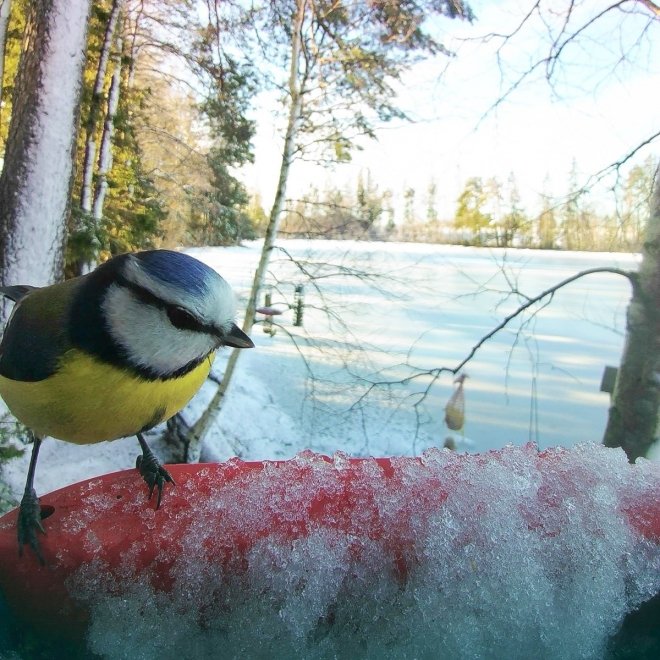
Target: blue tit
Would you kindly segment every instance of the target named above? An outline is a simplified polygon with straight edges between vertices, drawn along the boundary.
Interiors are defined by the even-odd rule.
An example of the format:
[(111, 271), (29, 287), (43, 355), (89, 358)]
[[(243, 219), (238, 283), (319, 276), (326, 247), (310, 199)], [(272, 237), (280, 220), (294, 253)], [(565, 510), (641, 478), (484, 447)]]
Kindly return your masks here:
[(23, 286), (0, 287), (0, 292), (16, 302), (0, 344), (0, 394), (15, 417), (30, 429), (34, 442), (26, 486), (18, 517), (19, 554), (27, 542), (44, 563), (36, 531), (43, 532), (39, 503), (32, 484), (41, 440), (48, 436), (75, 443), (93, 443), (136, 435), (143, 451), (136, 463), (152, 494), (157, 486), (159, 507), (164, 483), (174, 481), (147, 446), (142, 433), (173, 416), (189, 402), (208, 376), (217, 349), (222, 346), (249, 348), (254, 344), (234, 323), (235, 299), (229, 284), (211, 268), (186, 254), (165, 250), (156, 250), (116, 256), (87, 275), (42, 288)]

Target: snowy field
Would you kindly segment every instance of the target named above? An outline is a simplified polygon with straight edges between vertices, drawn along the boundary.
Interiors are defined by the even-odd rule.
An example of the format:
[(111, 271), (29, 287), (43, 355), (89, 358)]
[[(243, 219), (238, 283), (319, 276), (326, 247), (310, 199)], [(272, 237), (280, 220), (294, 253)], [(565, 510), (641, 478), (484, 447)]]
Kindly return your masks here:
[[(355, 456), (415, 455), (432, 446), (442, 446), (449, 432), (444, 425), (444, 407), (453, 389), (453, 375), (444, 372), (421, 400), (431, 378), (423, 376), (403, 384), (396, 383), (421, 371), (456, 366), (478, 341), (524, 300), (511, 289), (531, 297), (584, 269), (605, 266), (633, 269), (639, 264), (637, 255), (482, 249), (433, 245), (324, 241), (284, 241), (272, 257), (269, 279), (274, 305), (286, 310), (277, 320), (282, 326), (273, 337), (256, 325), (252, 333), (256, 348), (242, 352), (237, 375), (218, 421), (206, 439), (201, 460), (288, 458), (305, 449), (331, 454), (339, 450)], [(617, 365), (621, 355), (626, 306), (630, 293), (627, 279), (613, 274), (594, 274), (572, 283), (555, 295), (551, 304), (519, 318), (486, 343), (467, 366), (465, 435), (452, 433), (459, 450), (478, 451), (534, 441), (542, 448), (602, 441), (610, 395), (599, 391), (604, 365)], [(81, 447), (49, 439), (43, 446), (36, 477), (39, 494), (99, 474), (132, 467), (140, 448), (133, 437), (114, 442)], [(259, 241), (240, 247), (192, 249), (188, 252), (215, 268), (231, 283), (239, 299), (239, 321), (259, 254)], [(28, 454), (5, 467), (3, 477), (17, 497), (23, 490)], [(295, 284), (305, 285), (304, 327), (293, 327), (293, 312), (280, 303), (291, 303)], [(209, 381), (185, 412), (192, 423), (216, 389)], [(151, 444), (168, 460), (176, 456), (152, 434)], [(220, 378), (228, 355), (226, 350), (215, 362), (214, 373)], [(393, 383), (371, 388), (372, 382)]]
[[(292, 311), (280, 318), (287, 331), (295, 334), (300, 346), (310, 340), (316, 347), (303, 349), (311, 364), (312, 377), (284, 331), (272, 338), (255, 331), (258, 348), (241, 356), (244, 369), (267, 386), (277, 408), (287, 413), (304, 436), (303, 446), (325, 452), (342, 451), (369, 455), (412, 454), (442, 443), (447, 432), (443, 424), (444, 407), (452, 391), (452, 375), (444, 373), (415, 412), (414, 406), (429, 383), (429, 378), (373, 390), (364, 398), (371, 381), (398, 381), (420, 371), (456, 366), (479, 340), (525, 299), (510, 294), (511, 287), (530, 297), (583, 269), (605, 266), (635, 269), (639, 259), (632, 255), (489, 250), (443, 246), (325, 242), (284, 242), (285, 250), (315, 276), (322, 298), (283, 254), (274, 255), (271, 272), (290, 301), (294, 284), (306, 284), (305, 330), (292, 327)], [(488, 342), (466, 367), (467, 424), (464, 432), (471, 441), (465, 448), (480, 450), (534, 441), (542, 447), (601, 441), (610, 397), (598, 390), (604, 366), (618, 364), (622, 348), (625, 308), (630, 294), (628, 281), (619, 276), (599, 273), (569, 285), (536, 317), (524, 316)], [(256, 256), (254, 248), (191, 252), (228, 276), (241, 294), (247, 290)], [(243, 451), (260, 458), (260, 450), (248, 445)], [(350, 274), (355, 272), (374, 275), (366, 281)], [(328, 307), (342, 322), (328, 316), (320, 307)], [(273, 302), (283, 297), (273, 291)], [(330, 277), (340, 269), (346, 273)]]

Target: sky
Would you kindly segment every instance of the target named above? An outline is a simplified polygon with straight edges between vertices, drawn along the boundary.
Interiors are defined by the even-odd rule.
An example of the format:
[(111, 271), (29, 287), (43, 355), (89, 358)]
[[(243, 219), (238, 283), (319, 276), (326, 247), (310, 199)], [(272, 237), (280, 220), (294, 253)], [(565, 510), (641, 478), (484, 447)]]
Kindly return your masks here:
[[(513, 171), (525, 205), (534, 205), (544, 190), (560, 196), (565, 192), (572, 163), (575, 158), (581, 183), (660, 129), (656, 104), (660, 87), (660, 49), (651, 42), (660, 25), (658, 18), (642, 38), (638, 39), (651, 15), (640, 4), (634, 13), (611, 12), (563, 50), (563, 66), (556, 68), (551, 86), (540, 69), (493, 110), (492, 105), (525, 68), (548, 52), (548, 38), (539, 20), (530, 23), (497, 55), (500, 39), (483, 40), (486, 34), (511, 32), (532, 3), (528, 0), (508, 0), (487, 3), (480, 0), (471, 3), (478, 19), (471, 25), (448, 20), (443, 26), (444, 41), (457, 55), (451, 59), (441, 56), (416, 65), (402, 81), (399, 91), (400, 105), (413, 121), (392, 123), (377, 129), (377, 141), (366, 141), (351, 163), (330, 170), (299, 163), (292, 171), (289, 196), (298, 196), (313, 184), (354, 188), (359, 172), (368, 170), (376, 183), (400, 196), (405, 187), (414, 187), (421, 202), (432, 179), (438, 186), (437, 206), (441, 216), (454, 213), (455, 202), (467, 178), (496, 176), (504, 183)], [(256, 165), (246, 170), (244, 179), (249, 189), (261, 192), (265, 207), (272, 201), (281, 151), (281, 118), (277, 118), (272, 97), (263, 94), (257, 114), (258, 130), (255, 140)], [(593, 12), (594, 2), (578, 3), (574, 26), (583, 25), (582, 4)], [(660, 151), (657, 143), (639, 153), (634, 163)], [(565, 5), (561, 3), (546, 3), (556, 9)], [(554, 17), (554, 26), (562, 17), (561, 12)]]

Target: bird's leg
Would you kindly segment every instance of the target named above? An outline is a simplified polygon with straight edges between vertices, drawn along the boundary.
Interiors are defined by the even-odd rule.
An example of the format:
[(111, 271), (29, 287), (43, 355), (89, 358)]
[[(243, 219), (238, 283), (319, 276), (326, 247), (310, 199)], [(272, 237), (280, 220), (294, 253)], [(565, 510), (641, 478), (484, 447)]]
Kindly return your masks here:
[(20, 505), (17, 523), (18, 549), (20, 557), (23, 553), (23, 546), (27, 543), (32, 548), (41, 564), (46, 565), (37, 536), (37, 531), (45, 533), (41, 520), (41, 510), (37, 496), (33, 486), (36, 464), (42, 439), (31, 433), (33, 440), (33, 448), (24, 493)]
[(149, 497), (150, 499), (156, 486), (158, 489), (157, 505), (156, 509), (160, 508), (163, 487), (165, 481), (175, 484), (174, 480), (166, 469), (160, 463), (149, 447), (141, 433), (137, 433), (137, 438), (142, 449), (142, 455), (137, 457), (136, 466), (145, 481), (149, 487)]

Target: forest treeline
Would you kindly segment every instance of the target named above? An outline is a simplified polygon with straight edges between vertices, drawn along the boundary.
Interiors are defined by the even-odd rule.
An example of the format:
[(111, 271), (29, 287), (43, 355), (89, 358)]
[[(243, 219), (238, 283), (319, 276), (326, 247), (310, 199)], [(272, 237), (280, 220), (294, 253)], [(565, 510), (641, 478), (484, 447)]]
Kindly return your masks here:
[[(256, 127), (249, 114), (258, 92), (268, 87), (269, 69), (244, 53), (257, 53), (250, 39), (278, 42), (273, 20), (262, 23), (255, 9), (241, 2), (207, 3), (208, 14), (193, 0), (94, 0), (91, 6), (70, 217), (66, 261), (69, 275), (84, 272), (91, 264), (120, 252), (155, 246), (234, 244), (263, 235), (269, 221), (258, 194), (247, 190), (241, 179), (241, 168), (254, 159), (252, 140)], [(397, 191), (383, 189), (364, 171), (350, 188), (311, 189), (302, 198), (284, 203), (280, 236), (454, 243), (470, 245), (638, 251), (651, 193), (655, 163), (650, 158), (622, 172), (610, 212), (597, 211), (574, 171), (566, 174), (567, 186), (561, 194), (543, 193), (534, 211), (523, 207), (514, 173), (504, 179), (468, 177), (450, 218), (437, 212), (438, 182), (429, 181)], [(0, 147), (4, 153), (29, 1), (3, 0), (7, 22), (0, 43), (4, 48), (0, 118)], [(354, 141), (341, 127), (316, 127), (304, 116), (301, 123), (305, 132), (327, 131), (323, 138), (334, 162), (349, 160)], [(400, 15), (368, 16), (394, 33), (408, 29)], [(373, 117), (358, 118), (356, 125), (372, 138)], [(441, 3), (446, 18), (455, 18), (456, 2)], [(375, 109), (384, 121), (397, 113), (393, 106)], [(439, 44), (422, 43), (430, 52), (444, 52)], [(365, 84), (356, 68), (352, 85)], [(463, 5), (461, 17), (472, 19)], [(318, 151), (317, 162), (327, 157)], [(377, 58), (377, 46), (369, 57)]]
[[(84, 271), (89, 265), (121, 252), (162, 245), (222, 245), (257, 236), (249, 214), (249, 195), (235, 173), (253, 158), (251, 143), (255, 125), (245, 116), (256, 86), (255, 74), (222, 49), (233, 47), (218, 41), (223, 29), (230, 30), (230, 17), (223, 26), (213, 22), (193, 0), (92, 0), (89, 18), (75, 160), (75, 177), (71, 197), (66, 263), (69, 276)], [(5, 153), (21, 54), (30, 35), (25, 32), (31, 3), (26, 0), (3, 0), (0, 21), (0, 45), (4, 49), (0, 122), (0, 154)]]
[(657, 163), (650, 155), (641, 164), (633, 165), (621, 176), (611, 195), (611, 210), (605, 214), (593, 200), (591, 191), (580, 187), (576, 163), (566, 177), (566, 189), (561, 195), (540, 194), (533, 210), (525, 208), (514, 172), (504, 180), (494, 177), (485, 180), (479, 177), (468, 178), (455, 204), (453, 215), (441, 215), (438, 206), (439, 187), (433, 179), (420, 189), (409, 186), (398, 192), (380, 188), (368, 173), (359, 175), (354, 188), (315, 188), (298, 200), (291, 202), (282, 225), (282, 234), (290, 237), (398, 241), (457, 244), (494, 247), (518, 247), (548, 249), (622, 251), (637, 252), (642, 245)]

